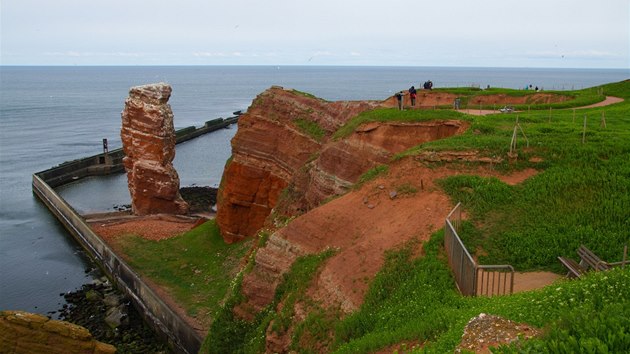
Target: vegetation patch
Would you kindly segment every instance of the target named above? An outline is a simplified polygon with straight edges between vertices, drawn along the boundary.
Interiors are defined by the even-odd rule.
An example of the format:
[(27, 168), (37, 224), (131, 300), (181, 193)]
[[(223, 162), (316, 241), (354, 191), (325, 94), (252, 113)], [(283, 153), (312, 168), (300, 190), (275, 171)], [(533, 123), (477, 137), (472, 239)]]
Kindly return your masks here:
[(404, 196), (405, 195), (413, 195), (417, 193), (417, 188), (410, 183), (405, 183), (400, 185), (396, 186), (395, 191), (396, 189), (397, 194)]
[[(242, 301), (240, 285), (240, 278), (237, 282), (231, 296), (220, 310), (212, 325), (199, 353), (260, 353), (265, 351), (265, 341), (267, 328), (272, 324), (272, 330), (276, 332), (285, 332), (293, 320), (295, 303), (304, 300), (306, 290), (316, 272), (326, 259), (334, 254), (334, 250), (328, 250), (319, 254), (303, 256), (298, 258), (291, 267), (290, 271), (284, 275), (282, 283), (277, 287), (273, 302), (257, 315), (253, 321), (247, 321), (237, 318), (233, 313), (233, 308)], [(279, 303), (282, 303), (281, 309), (276, 311)], [(254, 259), (252, 255), (251, 259), (252, 263)]]
[(360, 189), (362, 185), (369, 181), (376, 179), (379, 175), (386, 174), (389, 170), (389, 166), (387, 165), (379, 165), (369, 170), (361, 175), (356, 183), (355, 182), (354, 188), (356, 189)]
[(326, 131), (322, 128), (314, 121), (303, 118), (299, 118), (292, 121), (298, 128), (301, 132), (307, 135), (320, 143), (326, 135)]
[[(495, 298), (477, 297), (462, 297), (457, 291), (442, 251), (443, 234), (440, 230), (424, 247), (425, 256), (413, 259), (412, 247), (408, 246), (387, 256), (385, 265), (372, 282), (364, 303), (359, 311), (337, 322), (334, 353), (372, 352), (403, 342), (414, 341), (422, 344), (413, 352), (436, 353), (453, 352), (460, 342), (464, 327), (470, 319), (482, 313), (498, 315), (520, 323), (527, 323), (540, 328), (549, 328), (549, 335), (532, 342), (533, 348), (561, 346), (575, 347), (573, 342), (589, 347), (594, 344), (599, 346), (618, 349), (609, 352), (625, 352), (628, 344), (627, 334), (630, 323), (630, 317), (626, 316), (630, 303), (630, 269), (618, 268), (608, 272), (590, 273), (585, 279), (577, 281), (563, 281), (539, 290)], [(626, 309), (608, 320), (596, 314), (611, 314), (622, 308)], [(524, 351), (505, 351), (507, 352), (586, 352), (581, 350), (555, 351)], [(589, 315), (598, 319), (597, 323), (587, 325)], [(558, 339), (567, 342), (558, 344)]]
[(118, 239), (118, 243), (130, 265), (144, 277), (148, 278), (157, 284), (165, 288), (182, 307), (186, 310), (187, 314), (198, 319), (205, 326), (209, 326), (227, 292), (230, 283), (239, 269), (240, 261), (251, 246), (251, 241), (228, 245), (223, 241), (215, 222), (211, 220), (185, 234), (162, 241), (151, 241), (132, 235), (125, 236)]
[(322, 101), (326, 101), (325, 100), (314, 95), (310, 93), (305, 92), (294, 89), (292, 89), (291, 92), (298, 95), (305, 97)]

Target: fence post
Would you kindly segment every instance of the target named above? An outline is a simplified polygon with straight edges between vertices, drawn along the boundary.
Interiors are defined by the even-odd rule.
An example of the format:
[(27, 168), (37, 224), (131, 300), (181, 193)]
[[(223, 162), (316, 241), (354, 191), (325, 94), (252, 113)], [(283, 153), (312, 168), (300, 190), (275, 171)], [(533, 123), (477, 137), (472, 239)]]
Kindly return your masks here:
[(585, 138), (586, 126), (587, 120), (586, 115), (584, 115), (583, 128), (582, 140), (582, 144), (586, 143), (585, 142)]

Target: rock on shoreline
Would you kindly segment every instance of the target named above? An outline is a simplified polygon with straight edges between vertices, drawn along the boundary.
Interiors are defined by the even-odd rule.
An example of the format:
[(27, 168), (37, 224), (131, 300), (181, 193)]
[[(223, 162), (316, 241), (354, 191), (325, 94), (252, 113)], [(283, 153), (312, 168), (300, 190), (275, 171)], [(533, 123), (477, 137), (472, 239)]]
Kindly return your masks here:
[(82, 326), (88, 329), (95, 339), (115, 346), (118, 353), (171, 353), (169, 347), (145, 323), (128, 298), (124, 297), (109, 281), (105, 276), (89, 284), (84, 284), (80, 289), (60, 295), (64, 297), (69, 305), (64, 305), (59, 312), (60, 319)]

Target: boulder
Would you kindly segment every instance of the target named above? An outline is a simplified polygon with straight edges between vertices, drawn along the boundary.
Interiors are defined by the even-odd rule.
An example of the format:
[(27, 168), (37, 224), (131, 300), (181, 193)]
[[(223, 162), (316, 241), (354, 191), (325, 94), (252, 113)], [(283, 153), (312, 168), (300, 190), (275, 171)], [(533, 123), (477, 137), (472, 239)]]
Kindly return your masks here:
[(64, 321), (52, 320), (42, 315), (18, 311), (0, 311), (0, 353), (43, 353), (47, 354), (78, 353), (89, 353), (99, 354), (116, 353), (116, 347), (94, 340), (88, 330), (83, 327)]

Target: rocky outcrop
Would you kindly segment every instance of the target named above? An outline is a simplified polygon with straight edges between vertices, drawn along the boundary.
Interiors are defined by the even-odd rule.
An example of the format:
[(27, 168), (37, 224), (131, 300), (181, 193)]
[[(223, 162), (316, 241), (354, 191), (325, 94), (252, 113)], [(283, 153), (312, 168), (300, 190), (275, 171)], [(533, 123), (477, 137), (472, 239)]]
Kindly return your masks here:
[[(224, 239), (229, 243), (253, 235), (264, 225), (272, 209), (292, 215), (303, 213), (315, 207), (329, 197), (345, 193), (363, 173), (380, 164), (384, 164), (395, 154), (421, 143), (442, 138), (463, 132), (469, 125), (465, 122), (452, 120), (408, 123), (392, 122), (382, 123), (372, 122), (361, 125), (350, 137), (334, 140), (331, 135), (352, 118), (365, 111), (380, 107), (390, 107), (390, 100), (380, 101), (327, 102), (299, 92), (273, 87), (256, 98), (246, 114), (240, 117), (238, 131), (232, 141), (232, 160), (227, 164), (218, 198), (217, 221)], [(323, 134), (316, 137), (301, 127), (305, 122), (318, 127)], [(280, 198), (283, 190), (293, 192)]]
[[(225, 168), (218, 199), (217, 221), (224, 239), (229, 243), (255, 234), (263, 225), (271, 211), (277, 203), (281, 191), (291, 184), (304, 166), (319, 152), (335, 131), (351, 118), (364, 111), (378, 106), (379, 102), (368, 101), (346, 102), (328, 102), (296, 91), (286, 90), (280, 87), (273, 87), (258, 96), (246, 113), (240, 117), (238, 131), (232, 141), (232, 159)], [(322, 135), (313, 135), (299, 126), (305, 122), (318, 128)]]
[(83, 353), (105, 354), (116, 352), (116, 347), (94, 340), (88, 329), (68, 322), (53, 320), (41, 315), (18, 311), (0, 311), (0, 353), (44, 353), (48, 354)]
[(128, 179), (128, 184), (132, 201), (132, 212), (137, 215), (143, 215), (163, 213), (174, 214), (184, 214), (188, 212), (188, 205), (181, 197), (179, 193), (179, 177), (172, 164), (175, 154), (175, 146), (176, 138), (173, 120), (173, 114), (168, 102), (172, 89), (168, 84), (158, 83), (131, 88), (122, 113), (122, 122), (121, 137), (125, 154), (123, 161)]
[[(362, 231), (337, 234), (335, 228), (320, 223), (346, 217), (342, 211), (333, 216), (326, 214), (316, 217), (323, 200), (348, 191), (366, 171), (378, 165), (389, 163), (393, 155), (423, 143), (463, 133), (469, 126), (469, 122), (452, 120), (409, 122), (369, 122), (361, 125), (345, 138), (331, 139), (333, 132), (361, 112), (389, 104), (382, 102), (327, 102), (279, 88), (272, 88), (259, 96), (239, 122), (239, 130), (232, 142), (233, 158), (226, 168), (219, 193), (217, 222), (226, 241), (231, 242), (254, 234), (263, 226), (273, 208), (276, 215), (281, 210), (296, 214), (309, 212), (271, 235), (265, 246), (257, 250), (254, 268), (243, 277), (242, 290), (245, 300), (233, 310), (240, 317), (250, 319), (273, 300), (275, 289), (297, 257), (322, 251), (326, 247), (343, 247)], [(301, 119), (317, 123), (325, 133), (322, 138), (317, 139), (302, 131), (296, 122)], [(343, 309), (354, 310), (361, 299), (342, 300), (349, 296), (338, 295)], [(338, 288), (338, 281), (323, 277), (322, 284), (329, 282), (332, 288)], [(378, 262), (374, 267), (365, 269), (366, 274), (377, 270)], [(347, 216), (345, 223), (351, 223), (353, 216)], [(399, 242), (398, 238), (392, 238), (392, 244)], [(412, 183), (421, 183), (419, 178)], [(409, 208), (412, 219), (413, 208)]]

